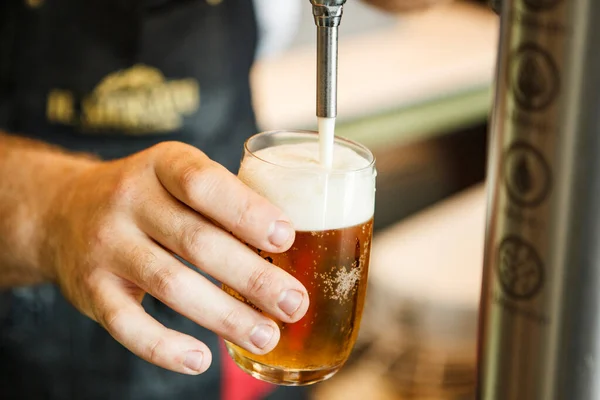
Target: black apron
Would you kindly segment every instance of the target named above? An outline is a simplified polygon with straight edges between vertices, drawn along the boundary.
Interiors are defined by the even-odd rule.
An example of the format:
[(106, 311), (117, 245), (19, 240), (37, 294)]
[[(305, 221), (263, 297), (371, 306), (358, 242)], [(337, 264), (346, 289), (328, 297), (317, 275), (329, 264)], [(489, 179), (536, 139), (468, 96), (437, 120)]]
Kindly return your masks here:
[[(182, 141), (196, 146), (233, 171), (237, 169), (244, 140), (256, 131), (248, 80), (248, 74), (254, 58), (256, 30), (252, 0), (0, 0), (0, 129), (28, 136), (78, 151), (92, 152), (105, 159), (122, 157), (166, 140)], [(221, 399), (221, 364), (217, 337), (148, 296), (144, 302), (145, 309), (166, 326), (191, 335), (205, 342), (215, 353), (211, 369), (201, 376), (191, 377), (166, 371), (137, 358), (116, 342), (97, 324), (78, 313), (51, 284), (0, 292), (0, 400), (88, 400)]]
[[(37, 138), (79, 151), (93, 152), (107, 159), (125, 156), (165, 140), (178, 140), (197, 146), (214, 159), (232, 169), (236, 169), (244, 139), (255, 131), (248, 80), (248, 73), (253, 61), (256, 42), (256, 25), (252, 0), (3, 0), (0, 10), (0, 51), (0, 128)], [(41, 2), (36, 8), (26, 4)]]

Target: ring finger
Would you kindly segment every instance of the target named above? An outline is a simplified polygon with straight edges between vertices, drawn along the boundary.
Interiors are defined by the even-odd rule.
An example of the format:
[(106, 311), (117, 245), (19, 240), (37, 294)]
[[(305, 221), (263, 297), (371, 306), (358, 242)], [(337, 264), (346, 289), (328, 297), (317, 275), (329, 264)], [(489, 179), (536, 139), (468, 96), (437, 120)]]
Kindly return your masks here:
[(279, 328), (273, 321), (225, 293), (197, 272), (187, 267), (165, 250), (140, 233), (137, 237), (130, 237), (124, 244), (122, 241), (115, 263), (115, 273), (132, 282), (174, 310), (228, 340), (256, 354), (263, 354), (272, 350), (279, 341)]

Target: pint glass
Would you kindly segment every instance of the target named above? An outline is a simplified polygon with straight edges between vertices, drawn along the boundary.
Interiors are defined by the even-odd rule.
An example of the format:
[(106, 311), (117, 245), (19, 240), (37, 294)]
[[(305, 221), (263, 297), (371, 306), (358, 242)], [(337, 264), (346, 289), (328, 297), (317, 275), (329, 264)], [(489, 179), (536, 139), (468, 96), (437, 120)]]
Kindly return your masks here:
[[(332, 168), (327, 170), (320, 167), (318, 133), (302, 131), (278, 131), (258, 134), (247, 141), (239, 175), (244, 183), (279, 207), (291, 220), (297, 233), (291, 249), (281, 255), (254, 249), (260, 256), (296, 277), (308, 290), (310, 305), (304, 318), (292, 325), (278, 322), (281, 334), (277, 348), (264, 356), (255, 355), (231, 343), (226, 343), (229, 354), (242, 369), (258, 379), (281, 385), (307, 385), (327, 379), (334, 375), (347, 360), (357, 338), (366, 294), (373, 224), (376, 171), (373, 154), (362, 145), (340, 138), (335, 139)], [(224, 286), (226, 292), (256, 308), (231, 288)]]

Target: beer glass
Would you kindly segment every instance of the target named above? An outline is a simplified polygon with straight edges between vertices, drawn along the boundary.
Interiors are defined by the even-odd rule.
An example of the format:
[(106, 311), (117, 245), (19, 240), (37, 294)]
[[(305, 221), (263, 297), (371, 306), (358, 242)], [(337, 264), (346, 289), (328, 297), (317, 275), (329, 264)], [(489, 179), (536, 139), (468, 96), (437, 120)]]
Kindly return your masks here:
[[(295, 241), (290, 249), (281, 255), (254, 249), (260, 256), (296, 277), (308, 290), (310, 305), (304, 318), (292, 325), (278, 322), (281, 334), (279, 344), (267, 355), (256, 355), (226, 341), (228, 352), (240, 368), (256, 378), (276, 384), (294, 386), (311, 384), (328, 379), (336, 373), (348, 359), (358, 334), (366, 293), (373, 225), (376, 169), (373, 154), (364, 146), (342, 138), (335, 139), (332, 169), (326, 170), (319, 165), (319, 138), (317, 133), (302, 131), (277, 131), (258, 134), (247, 140), (238, 178), (283, 210), (291, 220), (296, 231)], [(232, 288), (224, 286), (225, 291), (240, 300), (251, 304)]]

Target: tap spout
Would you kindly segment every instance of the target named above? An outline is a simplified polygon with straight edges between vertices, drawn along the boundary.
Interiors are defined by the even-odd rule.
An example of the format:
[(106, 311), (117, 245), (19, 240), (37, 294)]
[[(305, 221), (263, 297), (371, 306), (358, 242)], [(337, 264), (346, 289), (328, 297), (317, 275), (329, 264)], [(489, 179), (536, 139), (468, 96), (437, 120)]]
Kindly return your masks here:
[(337, 84), (338, 62), (338, 28), (340, 24), (343, 12), (343, 6), (346, 0), (310, 0), (313, 7), (313, 14), (317, 30), (317, 108), (316, 112), (318, 117), (329, 118), (335, 118), (337, 115)]

